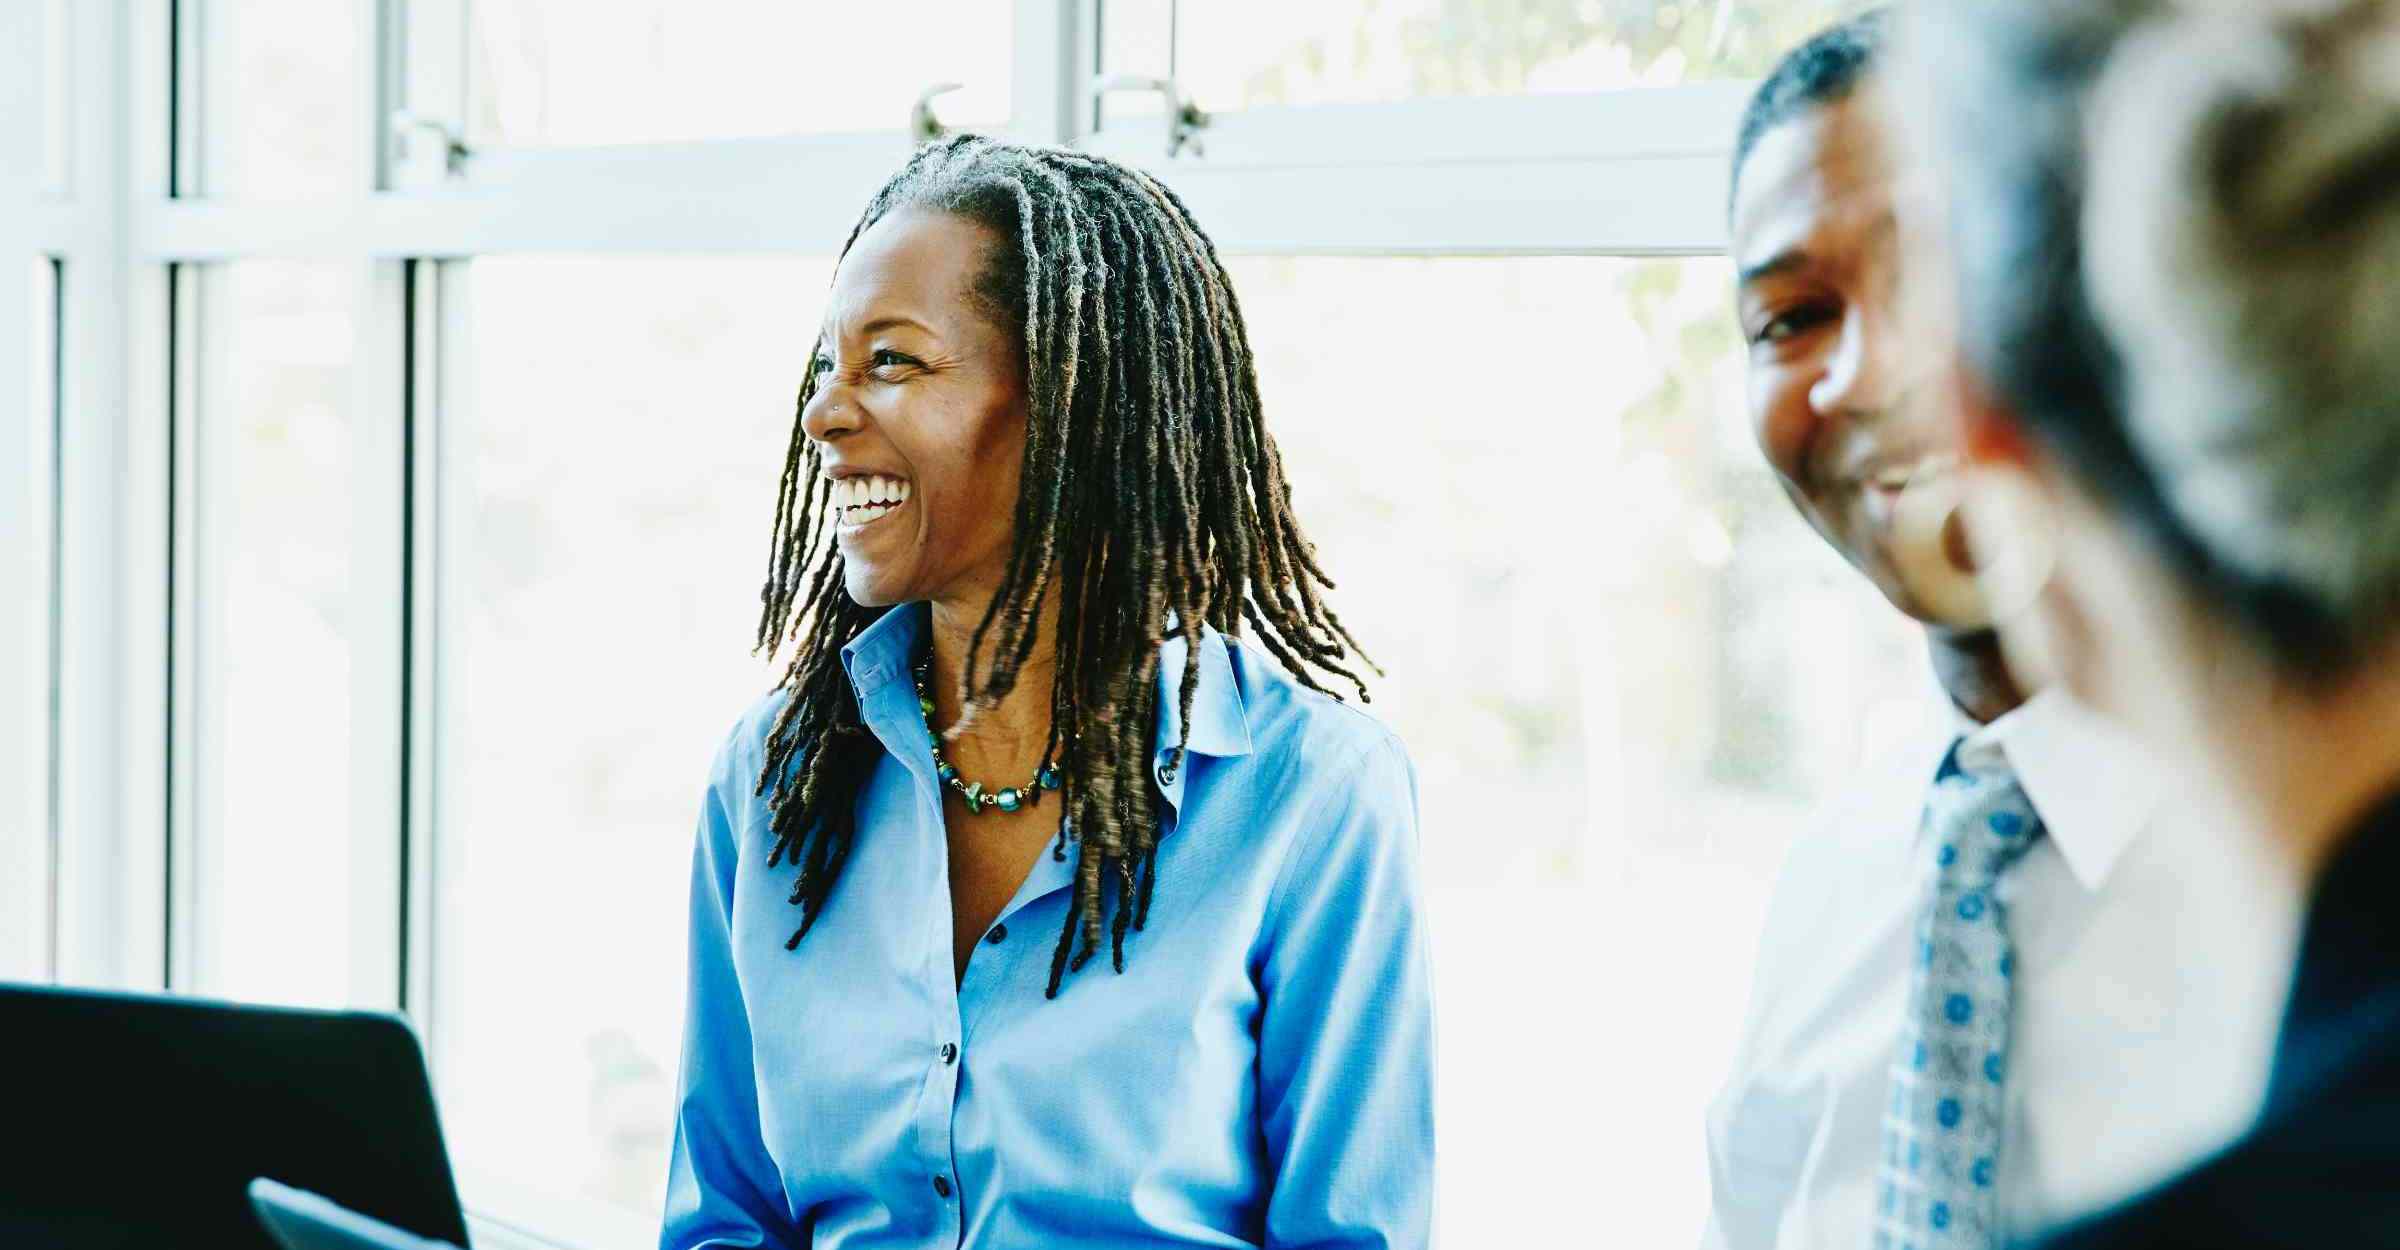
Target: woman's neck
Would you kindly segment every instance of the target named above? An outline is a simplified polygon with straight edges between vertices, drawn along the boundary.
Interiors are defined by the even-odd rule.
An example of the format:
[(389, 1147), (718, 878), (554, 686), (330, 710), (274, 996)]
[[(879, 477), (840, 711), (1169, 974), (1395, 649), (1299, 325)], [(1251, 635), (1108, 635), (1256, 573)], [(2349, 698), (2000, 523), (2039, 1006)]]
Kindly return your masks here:
[[(951, 731), (957, 739), (971, 739), (976, 752), (997, 757), (1038, 756), (1048, 744), (1051, 731), (1052, 692), (1056, 661), (1056, 592), (1043, 603), (1030, 649), (1009, 690), (998, 699), (969, 709), (965, 706), (963, 684), (969, 649), (990, 599), (970, 595), (965, 602), (937, 599), (930, 604), (930, 666), (926, 686), (935, 704), (934, 725)], [(987, 632), (975, 666), (977, 680), (988, 685), (995, 665), (999, 628)]]

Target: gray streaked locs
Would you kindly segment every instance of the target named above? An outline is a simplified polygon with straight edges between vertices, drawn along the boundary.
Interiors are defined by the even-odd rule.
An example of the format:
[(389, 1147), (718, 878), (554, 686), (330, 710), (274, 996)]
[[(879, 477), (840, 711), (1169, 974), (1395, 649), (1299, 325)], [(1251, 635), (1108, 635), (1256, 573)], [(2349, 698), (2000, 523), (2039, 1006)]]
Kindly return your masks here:
[[(970, 291), (1021, 344), (1029, 420), (1012, 546), (1003, 580), (971, 640), (964, 677), (969, 706), (990, 706), (1011, 691), (1036, 646), (1045, 610), (1056, 611), (1050, 751), (1062, 774), (1060, 856), (1071, 832), (1079, 854), (1074, 889), (1052, 961), (1048, 993), (1106, 942), (1121, 973), (1127, 932), (1143, 927), (1155, 879), (1159, 819), (1150, 768), (1161, 640), (1180, 634), (1196, 659), (1201, 628), (1254, 638), (1302, 683), (1319, 691), (1318, 673), (1367, 693), (1354, 667), (1369, 667), (1323, 595), (1333, 587), (1294, 517), (1280, 453), (1267, 430), (1242, 311), (1216, 249), (1175, 193), (1144, 173), (1092, 155), (964, 135), (925, 146), (873, 196), (842, 250), (883, 217), (909, 209), (951, 214), (990, 228), (996, 241)], [(851, 853), (858, 793), (881, 751), (863, 721), (839, 653), (885, 611), (850, 599), (831, 525), (820, 451), (796, 415), (781, 481), (757, 641), (763, 651), (795, 643), (758, 785), (775, 814), (770, 863), (794, 867), (795, 948), (819, 917)], [(1201, 665), (1186, 662), (1176, 696), (1187, 735)], [(803, 415), (817, 387), (813, 368), (803, 379), (796, 406)]]
[(1976, 370), (2106, 498), (2159, 540), (2172, 562), (2296, 670), (2335, 671), (2390, 631), (2400, 594), (2400, 194), (2400, 27), (2388, 2), (2202, 3), (2197, 0), (1953, 0), (1926, 6), (1913, 24), (1936, 146), (1947, 173), (1964, 349)]

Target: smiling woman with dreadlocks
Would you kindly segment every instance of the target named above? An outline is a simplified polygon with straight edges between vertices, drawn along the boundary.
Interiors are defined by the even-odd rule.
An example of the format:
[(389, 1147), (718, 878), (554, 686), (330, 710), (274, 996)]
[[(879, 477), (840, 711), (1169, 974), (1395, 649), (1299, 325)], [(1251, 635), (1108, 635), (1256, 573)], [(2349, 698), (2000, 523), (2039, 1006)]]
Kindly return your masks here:
[(1416, 876), (1413, 772), (1395, 738), (1324, 688), (1366, 696), (1357, 649), (1322, 596), (1331, 587), (1294, 519), (1279, 453), (1265, 426), (1240, 308), (1211, 243), (1176, 196), (1146, 175), (1088, 155), (962, 137), (924, 148), (873, 198), (844, 248), (781, 480), (759, 646), (792, 651), (781, 687), (738, 725), (718, 756), (696, 847), (690, 1006), (664, 1247), (1421, 1246), (1428, 1240), (1431, 1170), (1431, 1018)]

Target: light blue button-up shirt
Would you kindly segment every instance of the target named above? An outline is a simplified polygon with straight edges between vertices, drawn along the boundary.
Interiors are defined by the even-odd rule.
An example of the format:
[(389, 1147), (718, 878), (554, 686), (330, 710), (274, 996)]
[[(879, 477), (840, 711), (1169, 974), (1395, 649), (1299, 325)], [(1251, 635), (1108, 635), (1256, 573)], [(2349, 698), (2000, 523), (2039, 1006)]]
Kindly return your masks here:
[(1206, 632), (1186, 764), (1167, 772), (1185, 645), (1165, 646), (1154, 774), (1164, 802), (1155, 894), (1146, 930), (1128, 937), (1123, 975), (1102, 954), (1045, 999), (1052, 950), (1070, 898), (1073, 863), (1042, 855), (955, 983), (943, 807), (910, 674), (927, 611), (913, 605), (889, 612), (843, 652), (866, 722), (886, 752), (862, 791), (854, 852), (812, 931), (792, 952), (791, 869), (769, 869), (770, 815), (754, 791), (778, 695), (751, 709), (718, 754), (699, 825), (694, 867), (689, 1011), (662, 1247), (825, 1247), (1422, 1247), (1428, 1242), (1433, 1168), (1432, 1016), (1417, 864), (1414, 774), (1399, 741), (1370, 717), (1298, 685), (1270, 658)]

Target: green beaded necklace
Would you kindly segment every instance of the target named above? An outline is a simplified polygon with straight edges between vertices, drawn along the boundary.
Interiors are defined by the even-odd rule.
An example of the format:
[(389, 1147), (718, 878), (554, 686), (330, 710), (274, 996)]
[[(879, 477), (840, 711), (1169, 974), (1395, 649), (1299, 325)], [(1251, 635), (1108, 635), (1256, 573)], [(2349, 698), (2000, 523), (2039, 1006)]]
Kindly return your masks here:
[(940, 735), (930, 725), (936, 708), (927, 688), (930, 659), (929, 652), (914, 665), (915, 686), (937, 775), (941, 782), (957, 790), (962, 796), (970, 814), (981, 814), (987, 807), (1010, 813), (1038, 803), (1041, 791), (1061, 789), (1061, 780), (1052, 762), (1046, 762), (1038, 768), (1033, 779), (1023, 786), (987, 792), (982, 783), (965, 781), (943, 753)]

